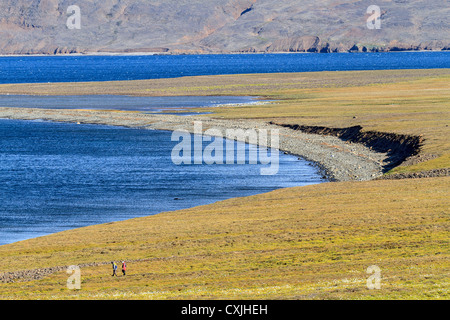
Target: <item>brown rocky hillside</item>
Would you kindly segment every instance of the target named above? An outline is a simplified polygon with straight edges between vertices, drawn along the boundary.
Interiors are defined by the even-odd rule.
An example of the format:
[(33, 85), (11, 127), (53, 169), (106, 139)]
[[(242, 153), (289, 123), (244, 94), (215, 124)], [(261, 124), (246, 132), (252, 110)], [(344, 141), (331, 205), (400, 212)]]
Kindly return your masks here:
[[(223, 52), (312, 52), (375, 51), (404, 50), (448, 50), (450, 46), (450, 2), (446, 0), (358, 0), (354, 1), (322, 0), (163, 0), (1, 0), (0, 5), (0, 54), (116, 52), (218, 53)], [(81, 29), (69, 29), (66, 24), (71, 13), (66, 13), (69, 5), (77, 5), (81, 11)], [(371, 5), (378, 5), (381, 12), (380, 29), (368, 29), (367, 24), (368, 15), (367, 8)]]

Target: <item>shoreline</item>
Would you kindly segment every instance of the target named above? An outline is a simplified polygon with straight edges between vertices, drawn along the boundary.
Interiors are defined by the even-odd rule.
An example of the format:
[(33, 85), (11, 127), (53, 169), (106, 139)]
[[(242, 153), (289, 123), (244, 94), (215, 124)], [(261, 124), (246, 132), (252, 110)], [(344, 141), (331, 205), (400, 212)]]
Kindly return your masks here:
[(252, 51), (244, 52), (197, 52), (193, 53), (188, 51), (186, 52), (148, 52), (144, 51), (140, 52), (100, 52), (86, 52), (64, 53), (34, 53), (26, 54), (28, 53), (16, 54), (0, 54), (0, 57), (57, 57), (80, 56), (145, 56), (162, 55), (173, 56), (177, 55), (181, 56), (188, 55), (245, 55), (250, 54), (254, 55), (271, 54), (324, 54), (347, 53), (395, 53), (428, 52), (447, 52), (450, 50), (442, 49), (428, 49), (430, 50), (423, 49), (417, 50), (411, 49), (409, 50), (397, 50), (375, 51), (353, 51), (325, 52), (297, 51), (298, 52), (286, 51), (278, 51), (270, 52), (260, 51), (250, 52)]
[[(180, 116), (169, 114), (146, 114), (138, 112), (87, 110), (18, 108), (9, 108), (1, 107), (0, 112), (0, 118), (20, 120), (43, 120), (61, 122), (81, 123), (119, 126), (139, 129), (162, 130), (170, 131), (183, 130), (193, 133), (193, 121), (202, 121), (203, 130), (214, 128), (221, 131), (225, 139), (225, 129), (263, 129), (270, 130), (279, 129), (279, 150), (302, 158), (317, 165), (322, 175), (331, 181), (365, 181), (381, 177), (388, 157), (386, 153), (376, 152), (361, 144), (341, 140), (337, 137), (306, 133), (259, 120), (227, 120), (218, 118), (211, 114), (196, 116)], [(245, 138), (237, 140), (249, 143)], [(270, 145), (260, 144), (261, 146), (270, 147)]]

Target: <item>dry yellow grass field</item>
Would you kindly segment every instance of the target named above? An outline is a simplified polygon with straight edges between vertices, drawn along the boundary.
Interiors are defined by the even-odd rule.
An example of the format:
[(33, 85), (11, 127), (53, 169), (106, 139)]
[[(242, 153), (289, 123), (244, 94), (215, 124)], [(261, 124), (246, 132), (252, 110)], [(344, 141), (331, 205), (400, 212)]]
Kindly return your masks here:
[[(81, 265), (81, 290), (68, 290), (66, 286), (68, 275), (62, 270), (29, 281), (0, 284), (0, 299), (313, 299), (448, 299), (450, 272), (449, 227), (450, 177), (327, 183), (312, 186), (284, 189), (251, 197), (231, 199), (206, 206), (125, 221), (77, 229), (0, 247), (0, 256), (3, 272), (72, 265)], [(423, 136), (425, 140), (422, 153), (436, 156), (432, 160), (393, 169), (393, 172), (408, 172), (450, 167), (449, 134), (450, 69), (433, 70), (406, 70), (194, 77), (113, 83), (0, 85), (0, 93), (57, 94), (212, 95), (255, 95), (278, 101), (266, 105), (214, 108), (215, 117), (234, 118), (256, 118), (283, 123), (340, 127), (361, 125), (364, 129)], [(373, 264), (381, 269), (381, 289), (368, 290), (366, 283), (370, 275), (366, 271)], [(112, 278), (110, 260), (129, 260), (128, 276)]]
[[(443, 299), (449, 297), (449, 218), (448, 214), (450, 177), (407, 180), (331, 183), (285, 189), (250, 197), (232, 199), (205, 206), (109, 224), (87, 227), (0, 247), (0, 258), (7, 271), (96, 262), (106, 262), (102, 265), (81, 268), (81, 290), (67, 290), (66, 283), (68, 276), (64, 270), (39, 280), (0, 284), (0, 298), (55, 299), (123, 299), (318, 299)], [(366, 268), (376, 264), (381, 270), (381, 289), (368, 290)], [(109, 261), (128, 260), (128, 274), (124, 277), (112, 278)]]

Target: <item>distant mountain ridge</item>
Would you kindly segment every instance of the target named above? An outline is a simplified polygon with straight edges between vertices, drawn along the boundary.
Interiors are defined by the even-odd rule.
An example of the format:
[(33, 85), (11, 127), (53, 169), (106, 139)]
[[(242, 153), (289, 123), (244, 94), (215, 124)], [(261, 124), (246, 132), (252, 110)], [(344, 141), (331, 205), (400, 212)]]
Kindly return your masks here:
[[(101, 0), (2, 0), (0, 4), (0, 54), (39, 54), (165, 52), (170, 53), (224, 53), (247, 52), (334, 52), (367, 51), (430, 50), (450, 50), (450, 1), (434, 0), (370, 0), (350, 1), (328, 0), (321, 1), (307, 0), (203, 0)], [(72, 13), (66, 11), (73, 4), (80, 8), (81, 29), (69, 29), (66, 24)], [(371, 14), (366, 11), (373, 4), (380, 8), (380, 29), (370, 28), (366, 24)]]

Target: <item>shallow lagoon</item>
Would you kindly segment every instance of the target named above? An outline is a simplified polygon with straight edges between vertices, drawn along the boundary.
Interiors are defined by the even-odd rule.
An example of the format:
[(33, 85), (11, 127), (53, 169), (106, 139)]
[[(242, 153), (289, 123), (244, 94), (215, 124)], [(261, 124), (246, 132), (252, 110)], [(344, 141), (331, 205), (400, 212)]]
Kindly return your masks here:
[(183, 111), (184, 109), (204, 107), (212, 107), (231, 104), (243, 104), (258, 103), (258, 98), (247, 96), (165, 96), (160, 97), (156, 96), (145, 97), (135, 96), (113, 95), (91, 95), (79, 96), (75, 95), (59, 96), (14, 95), (0, 95), (0, 107), (23, 108), (65, 109), (113, 110), (149, 112), (176, 111)]

